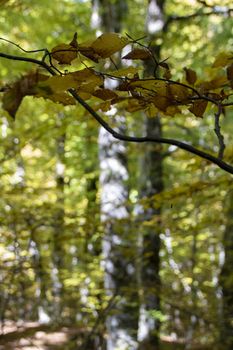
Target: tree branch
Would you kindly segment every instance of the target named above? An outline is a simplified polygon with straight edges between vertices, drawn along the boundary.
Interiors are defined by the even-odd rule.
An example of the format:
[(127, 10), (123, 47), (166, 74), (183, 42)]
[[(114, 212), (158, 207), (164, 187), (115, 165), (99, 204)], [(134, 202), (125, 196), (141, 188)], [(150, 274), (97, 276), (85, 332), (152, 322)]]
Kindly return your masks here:
[(233, 12), (233, 8), (229, 8), (224, 6), (212, 6), (208, 5), (203, 1), (199, 1), (202, 3), (203, 7), (207, 7), (211, 9), (211, 10), (206, 11), (202, 11), (202, 9), (189, 15), (180, 16), (176, 15), (170, 15), (167, 19), (164, 25), (164, 29), (165, 31), (167, 30), (169, 25), (174, 22), (176, 21), (179, 22), (186, 21), (194, 18), (203, 17), (207, 17), (213, 15), (226, 15), (230, 17), (231, 16)]
[[(114, 130), (100, 115), (93, 110), (91, 106), (84, 101), (77, 93), (74, 89), (68, 89), (68, 91), (75, 99), (78, 102), (84, 107), (99, 124), (103, 127), (115, 138), (124, 141), (128, 142), (141, 143), (150, 142), (164, 144), (172, 145), (198, 156), (211, 162), (227, 172), (233, 175), (233, 166), (225, 162), (221, 159), (210, 154), (204, 151), (198, 149), (184, 142), (177, 140), (168, 138), (158, 137), (136, 137), (127, 135), (123, 135)], [(7, 59), (20, 61), (29, 62), (33, 63), (42, 67), (46, 70), (52, 75), (57, 75), (55, 71), (46, 63), (42, 61), (32, 58), (11, 55), (3, 53), (0, 53), (0, 57), (6, 58)]]
[(68, 90), (75, 99), (95, 118), (99, 124), (105, 128), (114, 138), (124, 141), (129, 142), (140, 143), (151, 142), (171, 145), (176, 146), (182, 149), (209, 161), (215, 164), (227, 172), (233, 175), (233, 166), (223, 161), (223, 160), (203, 151), (196, 148), (188, 144), (178, 140), (168, 138), (158, 137), (157, 138), (153, 137), (137, 137), (125, 135), (120, 134), (112, 128), (110, 126), (101, 116), (92, 109), (90, 105), (89, 105), (78, 95), (74, 89), (70, 89)]
[(219, 147), (218, 158), (221, 159), (223, 158), (223, 156), (225, 148), (224, 138), (221, 132), (220, 122), (220, 118), (222, 111), (222, 106), (220, 105), (218, 106), (218, 110), (215, 114), (215, 128), (214, 130), (217, 136), (219, 143)]

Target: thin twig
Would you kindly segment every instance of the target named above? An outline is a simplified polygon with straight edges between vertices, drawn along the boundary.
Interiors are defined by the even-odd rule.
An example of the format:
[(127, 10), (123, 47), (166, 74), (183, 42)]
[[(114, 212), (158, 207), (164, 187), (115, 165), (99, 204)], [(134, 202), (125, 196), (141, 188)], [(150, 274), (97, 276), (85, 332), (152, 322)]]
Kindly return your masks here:
[(46, 48), (33, 50), (27, 50), (21, 47), (20, 45), (13, 42), (5, 38), (1, 37), (0, 36), (0, 40), (4, 41), (11, 44), (15, 46), (21, 50), (26, 53), (32, 53), (43, 52), (41, 51), (47, 52), (48, 50)]
[(223, 157), (224, 152), (225, 148), (226, 147), (224, 142), (224, 138), (221, 132), (220, 119), (220, 117), (222, 113), (222, 107), (219, 103), (217, 112), (215, 114), (215, 126), (214, 130), (219, 142), (219, 150), (218, 155), (219, 159), (222, 159)]

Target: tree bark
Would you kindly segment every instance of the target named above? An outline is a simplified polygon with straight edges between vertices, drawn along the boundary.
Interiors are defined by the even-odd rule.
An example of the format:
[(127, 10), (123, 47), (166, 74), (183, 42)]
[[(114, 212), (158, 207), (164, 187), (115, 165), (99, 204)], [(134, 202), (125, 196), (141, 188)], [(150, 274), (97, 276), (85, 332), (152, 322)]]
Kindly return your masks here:
[(225, 350), (233, 350), (233, 189), (228, 194), (226, 200), (226, 209), (227, 207), (226, 218), (227, 222), (223, 239), (223, 244), (225, 256), (224, 264), (223, 264), (220, 276), (220, 283), (222, 290), (222, 323), (220, 331), (220, 349)]
[[(129, 176), (127, 162), (127, 151), (125, 142), (114, 139), (104, 128), (100, 128), (99, 137), (100, 179), (101, 193), (101, 218), (104, 225), (103, 254), (105, 273), (105, 277), (104, 284), (107, 296), (114, 299), (113, 305), (106, 318), (106, 327), (107, 335), (106, 350), (125, 349), (136, 349), (137, 323), (137, 308), (133, 304), (137, 295), (135, 285), (136, 274), (134, 265), (126, 255), (127, 245), (129, 241), (128, 233), (129, 211), (127, 207), (127, 202), (129, 193), (127, 183)], [(126, 12), (127, 4), (124, 0), (110, 1), (100, 0), (93, 2), (93, 7), (95, 11), (95, 24), (96, 29), (102, 29), (107, 32), (121, 32), (122, 19)], [(116, 129), (123, 134), (125, 133), (125, 117), (120, 115), (114, 117), (116, 125), (121, 125)]]
[[(140, 348), (159, 349), (159, 332), (160, 324), (159, 320), (160, 304), (160, 296), (161, 282), (159, 274), (160, 268), (160, 255), (159, 257), (161, 243), (160, 240), (160, 220), (161, 208), (153, 208), (151, 202), (148, 209), (142, 208), (141, 214), (142, 218), (147, 224), (142, 228), (141, 249), (141, 259), (140, 263), (141, 267), (140, 280), (141, 286), (139, 287), (140, 293), (140, 311), (138, 333), (138, 339), (140, 342)], [(160, 193), (163, 189), (162, 152), (162, 147), (148, 144), (145, 148), (142, 161), (140, 193), (141, 198), (149, 198), (155, 194)], [(154, 0), (150, 0), (148, 4), (148, 9), (146, 23), (146, 29), (150, 41), (152, 41), (154, 36), (159, 32), (163, 30), (164, 22), (164, 1)], [(162, 137), (162, 127), (159, 115), (157, 115), (152, 118), (146, 117), (145, 122), (145, 129), (147, 137)], [(152, 59), (145, 64), (145, 69), (147, 76), (154, 76), (155, 72), (155, 64)], [(150, 48), (158, 61), (160, 53), (160, 46), (152, 46)], [(157, 216), (157, 224), (150, 224), (150, 221)]]

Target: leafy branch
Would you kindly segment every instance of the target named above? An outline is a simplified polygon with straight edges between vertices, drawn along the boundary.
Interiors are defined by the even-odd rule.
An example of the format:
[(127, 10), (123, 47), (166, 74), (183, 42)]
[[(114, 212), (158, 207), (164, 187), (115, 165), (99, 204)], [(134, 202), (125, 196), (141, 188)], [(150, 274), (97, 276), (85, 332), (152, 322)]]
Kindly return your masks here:
[[(124, 72), (108, 73), (96, 72), (93, 68), (89, 68), (71, 73), (61, 73), (52, 62), (52, 58), (63, 64), (70, 64), (80, 54), (95, 62), (101, 59), (110, 58), (115, 52), (119, 52), (122, 48), (133, 41), (114, 33), (107, 33), (99, 37), (89, 46), (78, 44), (76, 33), (70, 44), (61, 44), (52, 49), (51, 53), (46, 49), (31, 51), (35, 52), (42, 51), (46, 52), (41, 60), (23, 56), (12, 55), (0, 52), (0, 57), (10, 60), (29, 62), (41, 67), (53, 77), (51, 77), (38, 73), (30, 73), (12, 86), (8, 91), (2, 90), (7, 101), (12, 100), (9, 105), (3, 103), (3, 107), (14, 117), (23, 97), (27, 95), (32, 95), (51, 99), (55, 102), (59, 102), (67, 105), (79, 102), (89, 114), (116, 139), (128, 142), (140, 143), (151, 142), (175, 146), (204, 159), (216, 165), (227, 172), (233, 175), (233, 166), (222, 160), (225, 146), (223, 137), (221, 133), (219, 120), (224, 107), (232, 106), (231, 102), (224, 102), (231, 94), (226, 94), (222, 88), (221, 93), (217, 91), (228, 83), (231, 90), (231, 80), (233, 60), (232, 54), (217, 57), (216, 66), (228, 66), (227, 70), (228, 78), (220, 76), (215, 77), (209, 81), (205, 81), (198, 85), (194, 85), (197, 79), (195, 71), (185, 68), (186, 79), (187, 83), (172, 80), (168, 64), (163, 62), (154, 62), (165, 70), (164, 78), (157, 77), (140, 79), (136, 67), (126, 68)], [(157, 137), (138, 137), (121, 134), (109, 125), (82, 96), (83, 93), (92, 96), (96, 96), (110, 104), (118, 103), (124, 100), (136, 103), (136, 110), (145, 110), (150, 107), (166, 115), (171, 108), (172, 113), (181, 113), (177, 106), (192, 106), (188, 109), (197, 117), (202, 117), (209, 102), (217, 106), (218, 110), (215, 114), (215, 132), (219, 141), (219, 152), (217, 157), (207, 152), (182, 141), (171, 138)], [(152, 58), (150, 50), (141, 44), (142, 48), (134, 49), (123, 58), (128, 59), (139, 59), (144, 60)], [(126, 95), (125, 97), (117, 94), (118, 92), (102, 88), (105, 75), (121, 81), (118, 90)], [(44, 60), (48, 55), (49, 63)], [(18, 48), (22, 50), (20, 46), (15, 44)], [(20, 96), (15, 95), (20, 92)], [(66, 90), (71, 96), (67, 95)]]

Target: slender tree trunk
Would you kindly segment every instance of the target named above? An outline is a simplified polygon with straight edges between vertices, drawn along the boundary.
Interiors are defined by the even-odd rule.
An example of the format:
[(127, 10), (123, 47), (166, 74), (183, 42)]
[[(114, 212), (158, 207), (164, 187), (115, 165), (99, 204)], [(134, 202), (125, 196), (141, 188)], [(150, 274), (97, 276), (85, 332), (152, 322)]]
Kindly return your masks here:
[[(128, 193), (127, 181), (129, 177), (127, 165), (127, 151), (125, 143), (115, 139), (105, 130), (101, 128), (99, 134), (100, 181), (101, 191), (101, 217), (104, 224), (103, 252), (105, 271), (105, 280), (104, 282), (106, 293), (110, 299), (114, 299), (112, 308), (109, 311), (106, 321), (107, 340), (106, 345), (107, 350), (126, 349), (136, 349), (137, 321), (137, 312), (133, 303), (135, 300), (135, 290), (132, 286), (136, 279), (135, 266), (131, 263), (130, 258), (126, 256), (126, 246), (128, 242), (128, 230), (129, 212), (127, 207)], [(104, 31), (111, 32), (120, 32), (121, 28), (122, 18), (126, 11), (127, 2), (120, 0), (112, 1), (101, 0), (93, 2), (93, 6), (95, 10), (95, 23), (101, 26)], [(123, 134), (125, 131), (125, 117), (117, 115), (115, 118), (116, 125), (120, 125), (117, 130)]]
[(222, 288), (222, 325), (220, 331), (220, 349), (225, 350), (233, 350), (233, 190), (231, 190), (228, 195), (226, 199), (226, 209), (227, 207), (226, 218), (227, 222), (223, 239), (223, 244), (225, 255), (225, 259), (224, 263), (222, 267), (220, 278), (220, 284)]
[[(56, 171), (55, 175), (56, 179), (56, 192), (57, 198), (54, 216), (54, 222), (53, 263), (54, 264), (52, 274), (53, 285), (54, 303), (54, 316), (56, 321), (60, 319), (62, 314), (64, 298), (64, 275), (63, 277), (65, 266), (64, 258), (66, 255), (64, 249), (64, 242), (62, 239), (65, 230), (64, 223), (65, 210), (64, 209), (64, 191), (65, 183), (64, 179), (65, 171), (65, 144), (66, 134), (64, 133), (57, 138), (57, 154)], [(57, 126), (61, 127), (63, 118), (63, 114), (58, 114), (57, 121)]]
[[(159, 320), (160, 304), (160, 296), (161, 282), (159, 274), (160, 266), (160, 222), (159, 218), (161, 213), (161, 208), (153, 208), (151, 202), (148, 209), (142, 209), (142, 220), (148, 223), (143, 228), (140, 240), (142, 245), (141, 250), (141, 275), (140, 279), (141, 286), (139, 286), (140, 296), (140, 311), (138, 333), (138, 339), (141, 344), (141, 349), (147, 348), (157, 350), (159, 347), (159, 332), (160, 324)], [(155, 194), (160, 193), (163, 189), (162, 154), (162, 148), (159, 146), (148, 144), (145, 146), (144, 155), (142, 161), (140, 198), (149, 198)], [(154, 39), (155, 34), (163, 30), (164, 23), (163, 16), (163, 11), (164, 1), (154, 0), (150, 0), (148, 4), (148, 11), (146, 23), (146, 30), (151, 41)], [(152, 118), (146, 118), (145, 123), (146, 134), (150, 137), (162, 137), (162, 128), (159, 115)], [(145, 64), (146, 75), (150, 76), (154, 76), (155, 72), (155, 68), (154, 61), (152, 60)], [(151, 45), (151, 48), (158, 61), (160, 54), (160, 47)], [(152, 225), (148, 224), (153, 217), (158, 217), (157, 224)]]

